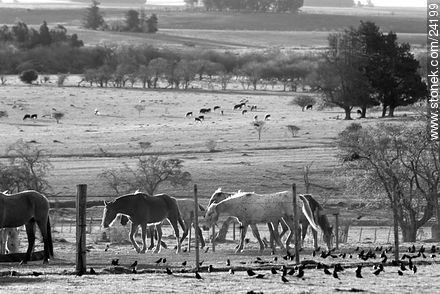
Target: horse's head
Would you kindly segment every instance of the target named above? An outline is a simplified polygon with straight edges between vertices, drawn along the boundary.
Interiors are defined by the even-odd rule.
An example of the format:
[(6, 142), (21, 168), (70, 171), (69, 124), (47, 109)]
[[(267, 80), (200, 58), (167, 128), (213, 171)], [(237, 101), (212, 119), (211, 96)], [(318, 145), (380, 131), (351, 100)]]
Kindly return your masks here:
[(209, 201), (208, 206), (214, 203), (218, 203), (223, 200), (231, 196), (231, 193), (224, 192), (220, 189), (222, 188), (218, 188), (212, 195)]
[(323, 230), (323, 238), (325, 243), (326, 243), (328, 251), (329, 250), (333, 248), (333, 239), (334, 235), (333, 232), (333, 228), (334, 227), (330, 226), (329, 227)]
[(210, 227), (215, 224), (218, 220), (219, 216), (217, 210), (217, 203), (214, 203), (209, 206), (208, 206), (207, 210), (205, 214), (205, 223)]
[(109, 226), (117, 216), (117, 212), (114, 206), (114, 202), (108, 202), (104, 201), (104, 208), (102, 222), (102, 227), (106, 228), (110, 227)]

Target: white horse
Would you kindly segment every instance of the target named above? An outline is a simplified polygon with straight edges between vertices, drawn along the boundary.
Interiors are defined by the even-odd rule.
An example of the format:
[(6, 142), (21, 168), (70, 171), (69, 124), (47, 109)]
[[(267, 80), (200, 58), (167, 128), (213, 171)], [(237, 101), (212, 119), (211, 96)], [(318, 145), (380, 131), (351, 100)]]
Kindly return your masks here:
[[(249, 224), (260, 245), (260, 251), (264, 250), (264, 245), (260, 237), (256, 224), (259, 223), (277, 223), (282, 219), (290, 229), (289, 235), (286, 240), (286, 250), (289, 250), (290, 241), (293, 233), (293, 219), (294, 215), (292, 201), (292, 194), (287, 191), (277, 193), (260, 195), (252, 192), (239, 192), (217, 203), (212, 203), (207, 209), (205, 216), (206, 223), (211, 226), (217, 222), (220, 215), (232, 216), (237, 218), (242, 227), (240, 245), (235, 252), (241, 252), (244, 247), (244, 240), (247, 230)], [(318, 226), (313, 222), (313, 216), (307, 215), (311, 222), (311, 226), (316, 230), (319, 230)], [(277, 230), (273, 230), (275, 239), (279, 238)], [(304, 213), (309, 214), (308, 210), (304, 209)]]

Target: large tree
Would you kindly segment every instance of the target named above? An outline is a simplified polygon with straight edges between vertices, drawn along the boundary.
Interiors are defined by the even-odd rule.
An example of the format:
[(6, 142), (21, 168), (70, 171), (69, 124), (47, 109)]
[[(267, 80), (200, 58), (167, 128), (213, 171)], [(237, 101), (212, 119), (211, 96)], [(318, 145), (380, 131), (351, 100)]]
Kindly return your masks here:
[(97, 6), (101, 3), (96, 0), (92, 0), (91, 2), (91, 6), (86, 9), (86, 13), (83, 19), (83, 26), (90, 29), (95, 30), (104, 26), (105, 24), (104, 17), (103, 19), (103, 14), (100, 10), (99, 6)]

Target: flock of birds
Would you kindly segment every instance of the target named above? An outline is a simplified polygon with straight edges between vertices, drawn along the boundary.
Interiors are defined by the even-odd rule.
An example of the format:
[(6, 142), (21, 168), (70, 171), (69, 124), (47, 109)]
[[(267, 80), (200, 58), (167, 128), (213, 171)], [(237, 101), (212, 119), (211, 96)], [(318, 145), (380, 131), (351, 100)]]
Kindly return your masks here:
[[(303, 280), (309, 270), (315, 270), (322, 271), (324, 275), (330, 276), (336, 279), (340, 280), (339, 273), (347, 271), (349, 267), (356, 266), (354, 276), (358, 279), (364, 278), (363, 270), (372, 266), (370, 273), (375, 276), (379, 276), (383, 272), (392, 268), (397, 268), (397, 275), (402, 276), (407, 272), (417, 273), (418, 269), (413, 260), (420, 258), (426, 259), (428, 254), (427, 250), (423, 245), (417, 250), (414, 244), (408, 248), (398, 261), (387, 262), (389, 258), (387, 255), (393, 253), (393, 247), (389, 247), (385, 248), (382, 246), (365, 250), (358, 247), (350, 253), (335, 253), (334, 249), (326, 251), (319, 248), (311, 253), (313, 259), (304, 259), (302, 263), (298, 265), (277, 265), (279, 256), (272, 257), (272, 260), (265, 260), (258, 256), (253, 262), (240, 261), (234, 269), (230, 257), (225, 262), (225, 267), (216, 268), (211, 264), (205, 267), (208, 273), (223, 271), (227, 270), (229, 274), (234, 275), (236, 270), (245, 270), (248, 277), (256, 279), (264, 279), (270, 276), (278, 275), (281, 282), (288, 283), (292, 279), (299, 279)], [(362, 262), (371, 260), (370, 264), (357, 264), (353, 261), (352, 265), (345, 268), (339, 263), (327, 264), (322, 261), (328, 258), (333, 259), (339, 258), (346, 259), (353, 259), (357, 258)], [(155, 265), (161, 269), (165, 267), (164, 273), (168, 275), (176, 274), (167, 262), (167, 258), (161, 257), (155, 261)], [(187, 261), (182, 261), (179, 273), (193, 273), (195, 278), (202, 280), (204, 279), (199, 271), (187, 268)], [(128, 268), (132, 274), (137, 274), (139, 264), (136, 259)], [(433, 245), (430, 249), (430, 258), (435, 258), (440, 249)], [(293, 261), (296, 257), (289, 253), (280, 257), (286, 261)], [(120, 266), (119, 259), (111, 259), (111, 265), (115, 267)], [(89, 274), (97, 274), (93, 268), (90, 268)], [(198, 267), (202, 267), (204, 261), (200, 261)], [(252, 262), (254, 266), (245, 267)]]
[[(205, 115), (212, 112), (218, 112), (222, 115), (224, 115), (224, 111), (221, 106), (217, 105), (212, 108), (201, 108), (198, 113), (198, 114), (192, 111), (186, 113), (185, 117), (188, 118), (193, 117), (195, 121), (195, 122), (199, 122), (202, 123), (205, 119)], [(242, 99), (239, 103), (234, 105), (233, 108), (234, 111), (240, 111), (243, 116), (247, 114), (249, 112), (257, 111), (257, 105), (248, 105), (249, 101), (248, 99)], [(254, 115), (253, 120), (254, 118), (254, 124), (257, 128), (259, 126), (258, 115)], [(271, 115), (267, 113), (264, 117), (265, 122), (266, 121), (271, 119)]]

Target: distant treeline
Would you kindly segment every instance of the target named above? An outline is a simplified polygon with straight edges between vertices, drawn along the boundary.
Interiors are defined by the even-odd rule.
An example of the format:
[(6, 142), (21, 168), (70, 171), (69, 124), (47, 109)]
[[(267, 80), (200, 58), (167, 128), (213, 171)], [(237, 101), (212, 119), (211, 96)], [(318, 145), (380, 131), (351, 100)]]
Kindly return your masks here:
[[(223, 11), (224, 10), (242, 11), (263, 12), (297, 12), (299, 8), (303, 6), (304, 0), (241, 0), (199, 0), (202, 1), (205, 8), (210, 11), (215, 10)], [(200, 1), (197, 0), (185, 0), (189, 4), (194, 4)]]
[(304, 5), (307, 6), (312, 6), (331, 7), (351, 7), (355, 6), (355, 1), (351, 0), (304, 0)]

